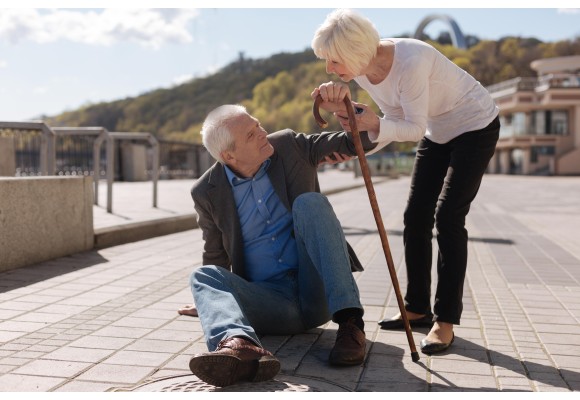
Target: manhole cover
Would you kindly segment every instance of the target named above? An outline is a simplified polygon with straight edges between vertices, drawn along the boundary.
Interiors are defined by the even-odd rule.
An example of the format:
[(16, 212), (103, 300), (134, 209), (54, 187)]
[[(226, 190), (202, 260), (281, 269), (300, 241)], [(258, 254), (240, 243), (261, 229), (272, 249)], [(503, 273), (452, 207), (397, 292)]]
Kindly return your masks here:
[(118, 388), (111, 390), (117, 392), (123, 391), (138, 392), (345, 392), (352, 391), (347, 388), (325, 381), (310, 378), (306, 378), (294, 376), (277, 375), (276, 379), (268, 381), (255, 383), (249, 382), (228, 386), (223, 388), (210, 385), (202, 381), (194, 375), (188, 374), (161, 378), (138, 385), (132, 388)]

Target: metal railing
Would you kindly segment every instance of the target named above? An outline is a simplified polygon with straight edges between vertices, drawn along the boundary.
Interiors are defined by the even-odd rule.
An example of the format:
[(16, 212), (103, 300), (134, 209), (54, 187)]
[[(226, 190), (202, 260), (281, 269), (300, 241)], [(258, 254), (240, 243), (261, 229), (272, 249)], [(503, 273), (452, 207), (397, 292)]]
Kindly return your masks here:
[(496, 94), (504, 92), (509, 93), (520, 91), (533, 91), (538, 85), (538, 78), (532, 77), (527, 77), (525, 78), (519, 77), (485, 87), (490, 94)]
[[(28, 138), (15, 143), (13, 139), (7, 151), (14, 151), (16, 155), (14, 164), (17, 176), (57, 175), (57, 164), (61, 169), (58, 174), (63, 175), (92, 175), (94, 187), (94, 204), (98, 206), (99, 198), (99, 180), (101, 176), (101, 162), (102, 144), (105, 143), (107, 190), (107, 212), (112, 213), (113, 184), (115, 177), (115, 161), (116, 143), (120, 141), (145, 142), (152, 146), (152, 162), (151, 175), (153, 183), (153, 207), (157, 207), (158, 192), (157, 188), (159, 176), (159, 142), (151, 133), (137, 132), (108, 132), (104, 127), (60, 127), (50, 128), (43, 122), (23, 122), (1, 121), (0, 126), (0, 138), (21, 138), (25, 136), (40, 136), (40, 140)], [(27, 165), (23, 167), (21, 154), (27, 154)], [(83, 151), (79, 151), (78, 140), (84, 140)], [(57, 147), (57, 138), (62, 139)], [(89, 138), (92, 143), (88, 148)], [(92, 151), (92, 157), (88, 153)], [(92, 166), (90, 160), (92, 158)]]
[[(32, 163), (29, 170), (22, 171), (23, 175), (50, 175), (54, 174), (55, 168), (55, 133), (43, 122), (38, 121), (26, 122), (0, 121), (0, 136), (5, 137), (18, 137), (22, 140), (24, 135), (34, 135), (35, 132), (40, 134), (40, 143), (37, 145), (30, 146), (25, 139), (14, 145), (18, 159), (18, 154), (23, 155), (28, 153), (30, 160), (39, 160), (38, 164)], [(22, 165), (20, 164), (17, 159), (17, 165)]]
[(108, 132), (106, 142), (107, 152), (107, 212), (112, 213), (112, 192), (114, 179), (115, 163), (115, 151), (116, 141), (124, 140), (139, 141), (144, 141), (150, 144), (153, 150), (153, 163), (152, 170), (153, 192), (153, 207), (157, 207), (158, 190), (157, 190), (159, 174), (159, 143), (155, 137), (150, 133), (136, 132)]
[(203, 145), (189, 142), (161, 139), (159, 140), (160, 152), (160, 179), (187, 179), (198, 178), (204, 171), (203, 155), (206, 151)]
[[(153, 182), (153, 207), (157, 207), (158, 192), (157, 188), (159, 179), (195, 179), (202, 175), (214, 162), (203, 145), (184, 141), (157, 140), (153, 134), (141, 132), (109, 132), (105, 127), (50, 127), (42, 121), (23, 122), (4, 121), (0, 123), (0, 174), (11, 176), (68, 175), (93, 176), (94, 204), (99, 205), (99, 183), (101, 178), (107, 178), (107, 187), (106, 204), (107, 212), (112, 213), (113, 183), (117, 178), (125, 179), (141, 170), (141, 165), (145, 165), (145, 173)], [(143, 142), (151, 148), (146, 157), (137, 148), (135, 153), (141, 164), (126, 171), (125, 157), (135, 157), (130, 153), (125, 153), (125, 142)], [(122, 149), (117, 146), (117, 142), (124, 142)], [(144, 174), (136, 179), (144, 179)], [(124, 150), (119, 155), (118, 150)]]
[(580, 75), (576, 74), (564, 73), (558, 73), (554, 74), (549, 74), (538, 77), (538, 84), (535, 91), (541, 91), (546, 90), (550, 88), (576, 88), (580, 87)]
[(580, 87), (580, 75), (574, 74), (558, 73), (560, 74), (548, 74), (537, 77), (519, 77), (495, 84), (491, 85), (486, 88), (491, 95), (515, 93), (517, 91), (541, 91), (553, 88), (576, 88)]
[(107, 130), (101, 127), (88, 127), (82, 128), (60, 127), (51, 128), (56, 135), (70, 137), (93, 137), (92, 152), (92, 172), (94, 188), (94, 204), (98, 206), (98, 199), (99, 181), (101, 174), (101, 144), (107, 138), (108, 134)]

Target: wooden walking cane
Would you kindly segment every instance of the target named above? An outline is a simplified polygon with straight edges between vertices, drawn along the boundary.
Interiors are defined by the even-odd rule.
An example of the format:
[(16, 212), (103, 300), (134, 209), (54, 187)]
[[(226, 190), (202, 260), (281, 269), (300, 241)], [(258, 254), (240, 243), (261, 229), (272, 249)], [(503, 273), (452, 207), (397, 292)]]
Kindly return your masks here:
[[(420, 358), (416, 349), (410, 326), (404, 306), (396, 273), (385, 229), (378, 205), (366, 158), (356, 123), (354, 110), (351, 102), (349, 98), (345, 96), (344, 101), (348, 113), (349, 123), (354, 140), (355, 147), (358, 158), (374, 216), (380, 236), (388, 267), (391, 279), (395, 292), (400, 312), (404, 323), (405, 329), (411, 352), (411, 357), (414, 362), (418, 362)], [(313, 114), (318, 124), (321, 128), (325, 128), (328, 124), (320, 115), (319, 108), (323, 98), (318, 94), (313, 106)]]

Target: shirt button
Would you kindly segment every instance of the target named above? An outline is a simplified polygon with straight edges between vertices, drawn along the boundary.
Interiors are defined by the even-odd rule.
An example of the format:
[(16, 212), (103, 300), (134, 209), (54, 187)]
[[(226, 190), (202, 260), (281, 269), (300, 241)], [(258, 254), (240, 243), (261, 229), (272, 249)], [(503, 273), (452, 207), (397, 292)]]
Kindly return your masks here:
[(274, 241), (277, 239), (274, 237), (273, 236), (271, 240)]
[(268, 225), (269, 224), (272, 222), (269, 220), (266, 221)]
[(263, 201), (260, 199), (259, 198), (258, 203), (261, 203)]
[(278, 261), (279, 262), (281, 263), (282, 261), (281, 257)]

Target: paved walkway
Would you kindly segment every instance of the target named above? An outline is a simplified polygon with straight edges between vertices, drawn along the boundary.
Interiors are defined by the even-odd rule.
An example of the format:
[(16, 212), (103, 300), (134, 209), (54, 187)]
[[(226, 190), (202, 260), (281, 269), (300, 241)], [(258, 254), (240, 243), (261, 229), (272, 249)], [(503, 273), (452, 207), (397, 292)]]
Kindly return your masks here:
[[(196, 216), (190, 193), (194, 180), (162, 180), (158, 182), (158, 192), (157, 207), (153, 209), (153, 182), (114, 182), (113, 187), (112, 213), (107, 213), (106, 209), (107, 203), (107, 186), (105, 180), (101, 180), (99, 187), (99, 204), (93, 207), (94, 221), (94, 228), (96, 232), (118, 227), (122, 228), (132, 224), (148, 222), (158, 219), (168, 219), (181, 216)], [(327, 194), (343, 191), (359, 187), (364, 187), (364, 179), (360, 177), (355, 177), (353, 172), (345, 171), (332, 168), (327, 168), (319, 177), (321, 188)], [(375, 182), (385, 181), (385, 177), (372, 177)]]
[[(326, 361), (335, 337), (336, 325), (331, 323), (299, 335), (263, 337), (264, 345), (281, 359), (282, 371), (274, 382), (240, 385), (224, 389), (239, 391), (440, 391), (541, 391), (568, 392), (580, 389), (580, 178), (495, 176), (487, 175), (468, 219), (470, 257), (464, 295), (464, 311), (461, 325), (456, 328), (456, 340), (449, 352), (429, 357), (422, 355), (419, 363), (412, 363), (405, 333), (380, 330), (375, 322), (398, 311), (376, 227), (364, 187), (329, 195), (349, 240), (366, 268), (356, 275), (365, 308), (368, 356), (360, 367), (333, 368)], [(95, 391), (220, 391), (199, 381), (188, 371), (188, 361), (192, 354), (206, 350), (199, 319), (177, 315), (176, 308), (192, 301), (187, 282), (190, 271), (201, 263), (202, 238), (199, 229), (187, 231), (70, 256), (0, 274), (0, 391)], [(406, 288), (402, 245), (402, 215), (410, 179), (405, 177), (375, 184), (401, 287)], [(171, 213), (190, 213), (189, 192), (190, 182), (176, 182), (172, 197), (183, 196), (186, 209), (171, 209), (161, 190), (159, 208)], [(352, 183), (354, 177), (333, 171), (320, 174), (323, 190), (333, 186), (341, 175)], [(138, 212), (138, 200), (150, 195), (133, 184), (131, 189), (134, 212)], [(127, 215), (119, 204), (115, 217), (126, 221), (146, 218)], [(95, 214), (95, 228), (108, 226), (97, 210)], [(416, 346), (428, 331), (416, 330), (413, 335)]]

